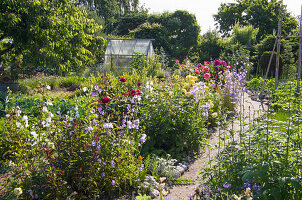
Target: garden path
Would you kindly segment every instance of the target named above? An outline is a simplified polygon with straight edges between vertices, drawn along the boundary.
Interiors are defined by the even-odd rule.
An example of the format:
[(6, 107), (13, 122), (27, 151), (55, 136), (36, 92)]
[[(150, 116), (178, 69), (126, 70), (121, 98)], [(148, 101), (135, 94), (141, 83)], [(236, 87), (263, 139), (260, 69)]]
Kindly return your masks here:
[[(181, 177), (183, 179), (189, 179), (195, 182), (188, 184), (184, 184), (174, 185), (171, 187), (169, 189), (168, 199), (175, 200), (181, 200), (188, 199), (188, 196), (193, 194), (195, 189), (200, 185), (201, 179), (201, 175), (197, 172), (208, 165), (209, 158), (211, 159), (215, 157), (218, 153), (218, 148), (210, 148), (212, 149), (207, 148), (205, 152), (202, 152), (200, 156), (194, 162), (189, 165), (189, 170), (184, 173)], [(239, 130), (243, 131), (246, 129), (249, 122), (249, 118), (257, 117), (262, 115), (264, 111), (263, 110), (260, 102), (254, 100), (250, 93), (244, 93), (243, 98), (243, 103), (238, 113), (243, 113), (242, 117), (246, 123), (245, 122), (246, 126), (240, 125), (238, 118), (233, 125), (233, 130), (235, 131), (235, 140), (239, 140)], [(215, 147), (219, 140), (218, 136), (219, 132), (217, 130), (209, 139), (209, 147)], [(232, 126), (230, 125), (224, 130), (220, 130), (220, 133), (231, 130)], [(160, 200), (159, 196), (154, 199), (156, 200)], [(230, 138), (226, 143), (230, 142), (231, 140)]]

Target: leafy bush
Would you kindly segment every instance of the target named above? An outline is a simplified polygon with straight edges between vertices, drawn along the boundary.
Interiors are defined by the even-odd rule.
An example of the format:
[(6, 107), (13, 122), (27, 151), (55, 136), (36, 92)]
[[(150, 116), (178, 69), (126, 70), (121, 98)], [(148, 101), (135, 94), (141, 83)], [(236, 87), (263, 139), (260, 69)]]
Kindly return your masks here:
[(11, 160), (10, 174), (12, 175), (8, 190), (12, 192), (16, 188), (31, 192), (21, 194), (22, 198), (31, 198), (35, 197), (51, 199), (72, 196), (79, 199), (88, 198), (100, 198), (113, 195), (134, 186), (137, 179), (143, 179), (145, 172), (141, 170), (143, 161), (139, 157), (141, 144), (145, 142), (147, 136), (142, 134), (139, 123), (139, 94), (130, 93), (125, 95), (111, 87), (105, 76), (102, 82), (95, 86), (93, 91), (86, 91), (82, 98), (78, 98), (68, 103), (68, 109), (64, 110), (55, 106), (60, 100), (38, 102), (36, 113), (27, 113), (26, 109), (22, 110), (18, 107), (8, 110), (7, 119), (1, 118), (1, 127), (2, 137), (7, 139), (1, 141), (1, 153), (5, 153), (7, 159)]

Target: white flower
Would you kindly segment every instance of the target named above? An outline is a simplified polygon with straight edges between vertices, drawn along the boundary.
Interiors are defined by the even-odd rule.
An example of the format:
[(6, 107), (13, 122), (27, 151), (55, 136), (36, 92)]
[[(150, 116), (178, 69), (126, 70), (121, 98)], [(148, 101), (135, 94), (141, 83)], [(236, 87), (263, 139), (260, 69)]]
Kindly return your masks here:
[(88, 90), (87, 87), (83, 87), (82, 90), (85, 92)]
[(113, 124), (111, 123), (104, 123), (103, 127), (106, 129), (110, 129), (111, 128), (112, 129), (113, 128)]
[(42, 111), (44, 112), (48, 112), (48, 110), (46, 106), (43, 106)]
[(28, 118), (25, 114), (22, 119), (24, 120), (22, 121), (27, 121), (28, 119)]
[(16, 112), (16, 117), (19, 117), (21, 114), (21, 109), (20, 111), (18, 107), (18, 110)]
[(55, 146), (53, 142), (48, 142), (47, 145), (48, 148), (51, 149), (55, 149)]
[(216, 113), (212, 113), (212, 117), (215, 118), (219, 115), (215, 112)]
[(51, 118), (49, 116), (47, 119), (46, 117), (46, 122), (49, 123), (51, 123)]
[(18, 128), (21, 127), (22, 124), (20, 122), (16, 122), (16, 125)]
[(46, 103), (45, 101), (46, 105), (53, 106), (53, 103), (49, 100), (48, 99)]
[(32, 131), (31, 134), (36, 140), (38, 136), (38, 134), (34, 131)]
[(9, 118), (10, 116), (10, 114), (6, 114), (6, 118)]
[(47, 90), (51, 90), (51, 88), (48, 84), (46, 87)]
[(19, 196), (23, 193), (21, 188), (15, 188), (14, 190), (14, 194), (17, 196)]

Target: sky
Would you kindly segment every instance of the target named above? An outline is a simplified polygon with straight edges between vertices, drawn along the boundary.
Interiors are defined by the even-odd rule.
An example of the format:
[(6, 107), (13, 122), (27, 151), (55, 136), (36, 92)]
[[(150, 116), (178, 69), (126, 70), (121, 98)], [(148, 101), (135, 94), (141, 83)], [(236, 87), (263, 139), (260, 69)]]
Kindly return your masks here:
[[(213, 15), (217, 13), (221, 3), (232, 3), (236, 0), (139, 0), (140, 4), (145, 6), (143, 7), (149, 9), (149, 13), (161, 13), (165, 11), (172, 12), (176, 10), (186, 10), (191, 13), (195, 15), (199, 24), (201, 28), (201, 33), (205, 33), (209, 30), (215, 29), (215, 24), (214, 20)], [(301, 10), (302, 0), (283, 0), (283, 4), (287, 5), (287, 10), (297, 17), (301, 14)]]

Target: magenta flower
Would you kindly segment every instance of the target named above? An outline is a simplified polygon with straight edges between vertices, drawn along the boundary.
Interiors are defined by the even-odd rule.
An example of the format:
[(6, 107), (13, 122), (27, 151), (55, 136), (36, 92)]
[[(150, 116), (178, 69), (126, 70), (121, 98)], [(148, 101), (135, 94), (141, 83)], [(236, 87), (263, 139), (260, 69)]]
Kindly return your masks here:
[(205, 79), (209, 79), (211, 75), (210, 73), (205, 73), (204, 76)]

